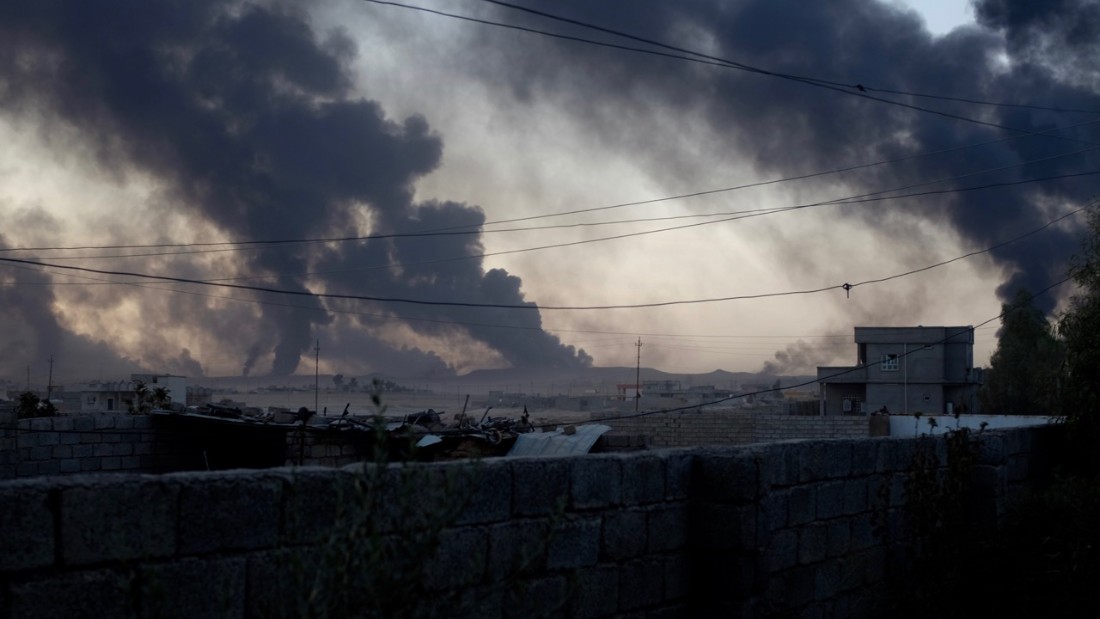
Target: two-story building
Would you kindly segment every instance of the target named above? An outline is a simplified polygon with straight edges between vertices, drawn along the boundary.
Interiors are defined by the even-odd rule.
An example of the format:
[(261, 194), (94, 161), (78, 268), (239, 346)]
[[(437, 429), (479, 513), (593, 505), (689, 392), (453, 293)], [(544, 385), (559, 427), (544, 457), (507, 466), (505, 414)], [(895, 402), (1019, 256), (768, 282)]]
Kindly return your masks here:
[(822, 415), (867, 414), (878, 412), (910, 414), (918, 412), (929, 414), (978, 413), (977, 391), (981, 381), (981, 369), (973, 366), (973, 328), (969, 326), (941, 327), (912, 327), (856, 327), (854, 337), (857, 348), (857, 365), (840, 367), (818, 367), (817, 375), (820, 392), (820, 410)]

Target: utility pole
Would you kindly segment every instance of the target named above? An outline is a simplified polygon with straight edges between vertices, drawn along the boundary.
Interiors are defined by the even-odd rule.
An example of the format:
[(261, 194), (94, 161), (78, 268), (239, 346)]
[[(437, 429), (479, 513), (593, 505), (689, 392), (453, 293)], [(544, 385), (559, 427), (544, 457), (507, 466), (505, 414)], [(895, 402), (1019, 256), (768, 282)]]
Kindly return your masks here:
[(27, 365), (26, 370), (26, 389), (25, 391), (29, 392), (30, 390), (30, 378), (31, 370), (30, 365)]
[(49, 370), (46, 399), (49, 403), (51, 397), (52, 391), (52, 374), (53, 372), (54, 358), (52, 354), (49, 359)]
[(635, 404), (635, 412), (638, 412), (639, 408), (641, 395), (640, 390), (640, 356), (642, 344), (640, 337), (635, 345), (637, 349), (636, 368), (636, 380), (635, 385), (636, 389)]
[(317, 339), (315, 347), (315, 402), (314, 413), (318, 412), (319, 400), (319, 339)]

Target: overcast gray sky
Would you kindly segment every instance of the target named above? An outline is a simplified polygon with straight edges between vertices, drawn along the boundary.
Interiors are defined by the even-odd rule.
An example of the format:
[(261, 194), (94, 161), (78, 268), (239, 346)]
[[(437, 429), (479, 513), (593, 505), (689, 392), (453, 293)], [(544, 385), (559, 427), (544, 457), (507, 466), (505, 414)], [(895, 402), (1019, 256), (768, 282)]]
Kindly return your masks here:
[[(484, 367), (560, 367), (633, 364), (636, 339), (643, 339), (644, 364), (672, 371), (762, 370), (811, 373), (815, 364), (853, 362), (853, 325), (974, 324), (998, 314), (1001, 299), (1022, 285), (1036, 290), (1059, 279), (1080, 235), (1081, 216), (1071, 216), (1022, 241), (927, 271), (844, 291), (836, 287), (900, 274), (1012, 240), (1084, 205), (1096, 190), (1095, 169), (1093, 114), (1039, 108), (1100, 109), (1090, 57), (1096, 2), (988, 0), (950, 12), (962, 3), (845, 1), (518, 2), (523, 6), (775, 72), (840, 84), (832, 89), (757, 73), (560, 39), (357, 0), (310, 3), (217, 1), (145, 3), (135, 1), (106, 4), (13, 2), (0, 9), (0, 156), (0, 243), (7, 248), (315, 239), (444, 229), (475, 234), (251, 247), (245, 251), (193, 253), (218, 247), (5, 252), (0, 257), (293, 290), (294, 296), (9, 264), (0, 266), (0, 350), (10, 377), (54, 354), (67, 374), (111, 376), (138, 367), (195, 375), (312, 372), (302, 360), (320, 339), (323, 372), (441, 375)], [(629, 47), (681, 53), (477, 0), (421, 0), (417, 6)], [(728, 221), (737, 213), (809, 204), (886, 190), (929, 195), (840, 206), (817, 206)], [(538, 304), (541, 310), (427, 305), (312, 297), (310, 292), (501, 306)], [(854, 167), (808, 179), (553, 217), (547, 215), (703, 192)], [(632, 309), (560, 310), (549, 307), (627, 305), (758, 295), (762, 298)], [(985, 363), (995, 342), (993, 325), (977, 332), (978, 363)], [(611, 240), (601, 238), (688, 224), (703, 225)], [(913, 94), (1035, 106), (989, 106)], [(552, 228), (546, 226), (641, 219), (649, 221)], [(1042, 300), (1055, 313), (1063, 292)], [(820, 293), (766, 296), (824, 288)]]

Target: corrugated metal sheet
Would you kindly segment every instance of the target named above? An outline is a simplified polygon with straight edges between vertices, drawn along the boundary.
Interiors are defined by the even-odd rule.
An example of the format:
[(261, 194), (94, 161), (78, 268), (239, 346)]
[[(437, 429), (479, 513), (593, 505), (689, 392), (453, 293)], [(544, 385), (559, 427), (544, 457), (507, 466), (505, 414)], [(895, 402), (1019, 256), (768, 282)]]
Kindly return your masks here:
[(598, 424), (575, 425), (576, 433), (567, 436), (561, 427), (551, 432), (536, 432), (519, 434), (508, 456), (562, 456), (587, 454), (600, 436), (611, 429), (610, 426)]

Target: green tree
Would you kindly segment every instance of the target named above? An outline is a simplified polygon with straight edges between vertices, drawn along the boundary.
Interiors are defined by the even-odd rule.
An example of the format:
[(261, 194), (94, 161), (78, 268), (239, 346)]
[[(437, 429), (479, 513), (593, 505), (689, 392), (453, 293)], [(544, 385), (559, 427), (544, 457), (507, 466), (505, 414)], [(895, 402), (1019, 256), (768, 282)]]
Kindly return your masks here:
[(134, 393), (134, 398), (128, 401), (130, 414), (147, 414), (155, 409), (161, 409), (168, 408), (171, 404), (170, 390), (162, 386), (158, 386), (151, 389), (144, 381), (138, 380), (133, 383)]
[(19, 395), (16, 408), (18, 418), (44, 417), (56, 415), (57, 410), (52, 403), (47, 400), (39, 398), (34, 392), (26, 391)]
[(1089, 234), (1083, 244), (1082, 252), (1075, 257), (1070, 273), (1079, 290), (1071, 299), (1070, 307), (1059, 322), (1059, 333), (1065, 343), (1065, 382), (1063, 404), (1064, 414), (1072, 429), (1069, 435), (1077, 448), (1070, 450), (1089, 474), (1100, 472), (1100, 452), (1096, 448), (1100, 435), (1100, 211), (1092, 210), (1089, 214)]
[(996, 414), (1056, 414), (1059, 409), (1059, 388), (1064, 355), (1063, 345), (1056, 335), (1053, 327), (1041, 310), (1035, 307), (1032, 294), (1021, 289), (1011, 303), (1003, 304), (998, 346), (991, 359), (980, 394), (983, 411)]

